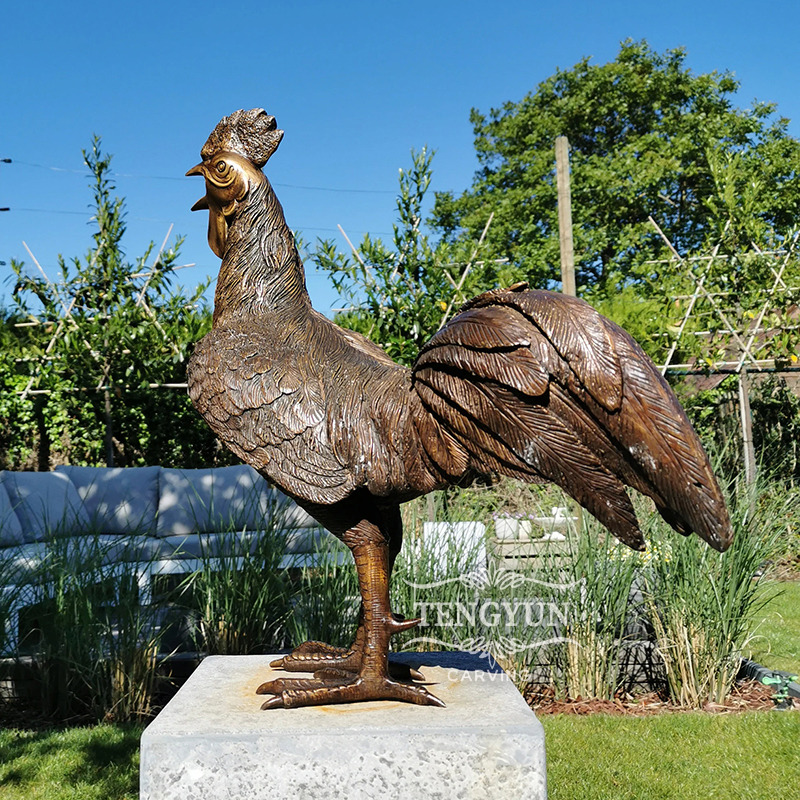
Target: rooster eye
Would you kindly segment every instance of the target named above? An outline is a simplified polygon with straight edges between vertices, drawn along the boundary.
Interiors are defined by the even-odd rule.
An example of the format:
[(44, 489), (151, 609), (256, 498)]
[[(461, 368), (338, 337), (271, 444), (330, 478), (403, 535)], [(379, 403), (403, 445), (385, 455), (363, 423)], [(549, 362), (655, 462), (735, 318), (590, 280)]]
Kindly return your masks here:
[(223, 173), (227, 169), (227, 165), (225, 161), (221, 161), (217, 163), (217, 167), (216, 168), (219, 173)]

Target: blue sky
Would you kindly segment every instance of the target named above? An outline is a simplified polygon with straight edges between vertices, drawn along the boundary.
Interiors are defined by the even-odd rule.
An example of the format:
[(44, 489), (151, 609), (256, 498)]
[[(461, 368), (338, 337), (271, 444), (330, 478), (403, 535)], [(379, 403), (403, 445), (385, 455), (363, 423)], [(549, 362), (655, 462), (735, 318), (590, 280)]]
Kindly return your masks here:
[[(266, 170), (284, 206), (289, 224), (307, 238), (336, 236), (339, 223), (355, 242), (366, 232), (390, 234), (398, 169), (410, 164), (409, 150), (426, 144), (435, 149), (433, 190), (464, 190), (477, 167), (468, 115), (472, 106), (484, 111), (521, 97), (554, 72), (590, 55), (597, 64), (614, 59), (624, 38), (645, 39), (658, 51), (684, 45), (693, 72), (732, 70), (741, 82), (738, 105), (748, 107), (754, 99), (777, 102), (780, 113), (791, 119), (790, 133), (800, 137), (800, 100), (798, 96), (800, 4), (781, 0), (755, 5), (737, 0), (656, 3), (567, 0), (560, 2), (429, 2), (423, 3), (211, 2), (68, 3), (31, 1), (4, 5), (0, 37), (0, 156), (14, 162), (0, 165), (0, 205), (13, 209), (0, 214), (0, 261), (29, 260), (23, 240), (52, 278), (56, 277), (56, 255), (84, 255), (90, 243), (88, 180), (79, 154), (97, 132), (113, 159), (118, 194), (127, 199), (128, 227), (124, 248), (131, 260), (142, 253), (150, 239), (160, 244), (170, 226), (186, 237), (181, 262), (198, 264), (180, 273), (181, 284), (194, 285), (220, 265), (206, 245), (206, 215), (188, 211), (202, 192), (201, 180), (181, 177), (199, 158), (199, 149), (220, 117), (239, 108), (265, 107), (287, 134)], [(328, 314), (337, 299), (326, 278), (307, 264), (309, 290), (316, 307)], [(9, 266), (0, 266), (0, 300), (10, 301)]]

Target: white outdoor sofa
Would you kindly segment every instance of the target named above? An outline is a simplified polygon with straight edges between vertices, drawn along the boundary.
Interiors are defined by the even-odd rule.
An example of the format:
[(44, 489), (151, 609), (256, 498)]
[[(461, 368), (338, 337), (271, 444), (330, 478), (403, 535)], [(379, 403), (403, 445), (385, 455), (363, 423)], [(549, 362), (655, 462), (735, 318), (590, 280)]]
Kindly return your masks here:
[[(3, 598), (13, 598), (6, 620), (6, 651), (14, 650), (19, 632), (19, 611), (41, 601), (42, 585), (33, 578), (54, 541), (79, 555), (93, 548), (102, 550), (104, 577), (113, 577), (119, 571), (129, 575), (132, 564), (138, 579), (140, 604), (151, 603), (155, 576), (195, 573), (215, 554), (222, 555), (233, 534), (252, 542), (277, 516), (285, 545), (280, 568), (312, 566), (318, 563), (322, 549), (326, 560), (342, 563), (350, 558), (315, 520), (250, 467), (243, 465), (223, 468), (185, 470), (157, 467), (130, 468), (58, 467), (52, 472), (0, 472), (0, 610)], [(424, 546), (444, 573), (456, 558), (461, 569), (485, 571), (488, 565), (486, 543), (496, 567), (518, 569), (545, 546), (558, 547), (552, 540), (564, 537), (556, 531), (574, 529), (576, 519), (566, 517), (564, 509), (553, 509), (553, 516), (524, 520), (496, 520), (496, 536), (488, 539), (482, 522), (425, 522), (423, 533)], [(407, 537), (406, 549), (419, 556), (423, 541)], [(531, 525), (543, 530), (544, 536), (532, 539)]]
[(201, 553), (213, 553), (233, 536), (254, 538), (276, 519), (286, 541), (281, 568), (311, 565), (323, 539), (330, 536), (315, 520), (248, 466), (185, 470), (156, 467), (130, 468), (58, 467), (52, 472), (0, 472), (0, 558), (9, 569), (0, 583), (0, 592), (13, 593), (14, 601), (6, 625), (6, 645), (13, 648), (17, 637), (19, 609), (38, 602), (38, 586), (30, 581), (53, 539), (76, 552), (89, 546), (102, 548), (103, 560), (111, 576), (118, 563), (134, 564), (138, 577), (140, 603), (150, 603), (153, 576), (194, 572), (202, 567)]

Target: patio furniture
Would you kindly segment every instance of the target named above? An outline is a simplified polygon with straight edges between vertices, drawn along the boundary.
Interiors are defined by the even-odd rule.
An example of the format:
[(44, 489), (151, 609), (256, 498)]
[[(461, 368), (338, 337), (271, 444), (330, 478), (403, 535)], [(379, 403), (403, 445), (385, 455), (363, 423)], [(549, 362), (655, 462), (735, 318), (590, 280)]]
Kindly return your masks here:
[(184, 470), (158, 467), (106, 468), (59, 466), (52, 472), (0, 472), (0, 558), (6, 566), (5, 575), (0, 575), (0, 593), (14, 596), (6, 622), (6, 650), (14, 649), (19, 632), (19, 611), (40, 600), (41, 587), (33, 580), (49, 548), (56, 544), (77, 556), (93, 548), (102, 553), (103, 567), (111, 577), (120, 563), (134, 564), (139, 584), (139, 600), (143, 605), (151, 602), (154, 576), (192, 573), (203, 567), (203, 558), (229, 547), (232, 537), (250, 543), (273, 526), (286, 538), (281, 568), (311, 566), (323, 537), (330, 536), (315, 520), (250, 467), (245, 465), (223, 468)]

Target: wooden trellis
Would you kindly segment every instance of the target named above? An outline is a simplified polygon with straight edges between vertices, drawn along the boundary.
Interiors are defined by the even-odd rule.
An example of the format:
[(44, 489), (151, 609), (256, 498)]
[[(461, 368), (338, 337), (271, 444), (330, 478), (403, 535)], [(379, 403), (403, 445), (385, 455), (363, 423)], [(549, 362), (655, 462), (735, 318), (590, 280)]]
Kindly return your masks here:
[[(788, 286), (784, 278), (785, 271), (795, 253), (798, 237), (797, 233), (782, 250), (764, 251), (752, 244), (753, 252), (760, 257), (772, 260), (770, 270), (773, 280), (753, 321), (741, 326), (737, 325), (723, 307), (720, 298), (729, 293), (713, 292), (708, 288), (707, 281), (713, 266), (721, 260), (728, 261), (727, 257), (719, 255), (720, 244), (716, 245), (709, 256), (683, 257), (651, 216), (649, 221), (672, 253), (672, 258), (651, 263), (671, 264), (679, 269), (684, 268), (694, 286), (692, 293), (677, 299), (688, 300), (685, 312), (672, 341), (661, 371), (665, 376), (669, 371), (719, 375), (737, 374), (738, 378), (738, 392), (743, 445), (743, 456), (746, 481), (751, 482), (755, 479), (755, 459), (749, 398), (749, 385), (748, 372), (763, 373), (782, 372), (773, 358), (759, 358), (760, 353), (769, 346), (769, 337), (775, 330), (763, 327), (764, 319), (770, 311), (784, 310), (779, 304), (785, 302), (787, 293), (799, 290)], [(674, 363), (673, 358), (686, 334), (689, 321), (703, 302), (720, 330), (731, 337), (724, 358), (699, 368), (696, 363)], [(699, 276), (693, 267), (705, 261), (705, 268)], [(712, 331), (701, 331), (698, 335), (711, 335)]]
[[(73, 316), (73, 311), (81, 291), (87, 284), (81, 280), (74, 284), (72, 296), (66, 299), (56, 284), (52, 282), (26, 243), (22, 243), (48, 287), (57, 299), (62, 311), (56, 320), (34, 320), (27, 322), (17, 323), (16, 327), (23, 327), (47, 324), (54, 325), (54, 330), (34, 372), (30, 377), (25, 388), (18, 392), (23, 398), (29, 395), (49, 394), (52, 390), (35, 388), (41, 376), (42, 365), (48, 358), (61, 337), (70, 329), (77, 330), (78, 326)], [(138, 293), (135, 305), (142, 308), (166, 341), (168, 338), (155, 313), (146, 298), (147, 289), (156, 272), (173, 227), (171, 225), (152, 264), (147, 270), (128, 276), (128, 281)], [(98, 384), (93, 387), (76, 388), (72, 391), (107, 391), (109, 387), (105, 385), (111, 363), (107, 363)], [(167, 388), (186, 389), (187, 383), (150, 383), (148, 388)], [(101, 361), (101, 354), (95, 351), (89, 342), (84, 339), (83, 344), (96, 362)], [(97, 248), (89, 267), (91, 271), (103, 246), (102, 240)], [(194, 263), (171, 268), (173, 270), (195, 266)], [(167, 343), (179, 355), (179, 350), (172, 341)], [(143, 279), (142, 285), (138, 285), (133, 282), (137, 279)]]

